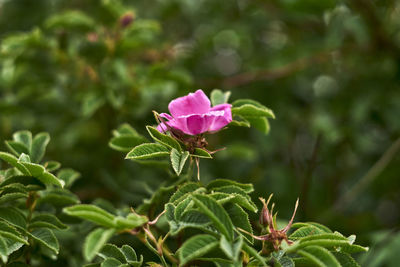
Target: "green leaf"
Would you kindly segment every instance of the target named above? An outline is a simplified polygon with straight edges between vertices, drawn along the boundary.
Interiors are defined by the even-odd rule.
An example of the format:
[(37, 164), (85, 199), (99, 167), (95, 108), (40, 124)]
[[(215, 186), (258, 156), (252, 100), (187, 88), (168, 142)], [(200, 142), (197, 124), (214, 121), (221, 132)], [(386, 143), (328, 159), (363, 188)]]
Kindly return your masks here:
[(182, 171), (184, 166), (186, 162), (189, 157), (189, 153), (190, 152), (186, 151), (183, 153), (180, 152), (174, 148), (171, 151), (170, 157), (172, 166), (176, 174), (179, 176)]
[[(30, 175), (38, 178), (40, 176), (45, 172), (45, 168), (42, 166), (38, 164), (27, 162), (21, 161), (19, 158), (19, 163), (21, 164), (29, 171)], [(23, 155), (25, 154), (21, 154), (21, 158)]]
[(297, 222), (299, 223), (294, 223), (291, 227), (291, 229), (296, 229), (305, 226), (313, 226), (319, 228), (322, 232), (331, 233), (333, 232), (327, 227), (321, 224), (313, 222), (307, 222), (305, 223), (301, 222)]
[(36, 228), (50, 228), (62, 230), (62, 229), (66, 229), (69, 227), (68, 226), (64, 224), (54, 215), (50, 213), (41, 213), (34, 216), (31, 221), (29, 227), (33, 229)]
[(167, 156), (169, 155), (169, 149), (164, 146), (159, 144), (151, 143), (146, 143), (135, 147), (127, 154), (126, 159), (135, 159), (133, 160), (140, 159), (146, 159), (158, 157)]
[(45, 228), (41, 228), (39, 229), (35, 229), (29, 234), (31, 237), (42, 245), (53, 251), (54, 253), (58, 254), (59, 250), (59, 244), (57, 239), (54, 234), (50, 229)]
[(270, 125), (268, 121), (265, 117), (246, 117), (246, 119), (250, 124), (251, 126), (255, 128), (261, 132), (265, 134), (268, 134), (270, 130)]
[(81, 205), (77, 205), (65, 208), (63, 210), (66, 214), (84, 219), (95, 223), (102, 226), (109, 227), (111, 228), (116, 227), (115, 216), (100, 208), (96, 206), (88, 204), (79, 204)]
[(192, 260), (193, 260), (202, 256), (216, 248), (218, 245), (218, 240), (213, 236), (205, 234), (199, 234), (201, 235), (196, 235), (187, 240), (177, 252), (180, 261), (180, 265), (184, 265)]
[(238, 239), (233, 242), (233, 243), (229, 241), (224, 237), (226, 236), (221, 236), (221, 238), (219, 244), (221, 249), (226, 255), (229, 258), (235, 262), (238, 260), (239, 254), (241, 250), (243, 244), (243, 240), (242, 236), (239, 236)]
[(66, 187), (71, 187), (75, 180), (76, 180), (81, 176), (80, 173), (72, 169), (61, 169), (57, 174), (57, 178), (60, 180), (64, 181)]
[(230, 202), (231, 203), (235, 203), (255, 213), (258, 211), (257, 206), (250, 200), (249, 200), (243, 196), (235, 193), (229, 193), (231, 194), (225, 193), (217, 192), (209, 195), (214, 198), (219, 203), (223, 205), (226, 203)]
[(322, 247), (316, 246), (309, 246), (305, 248), (296, 252), (298, 254), (308, 259), (316, 265), (322, 267), (341, 267), (341, 266), (337, 259), (326, 249)]
[(1, 207), (0, 210), (0, 220), (3, 220), (15, 227), (18, 227), (24, 229), (26, 228), (26, 219), (22, 212), (17, 209), (18, 208), (8, 207)]
[(45, 21), (45, 27), (52, 29), (58, 29), (77, 30), (88, 31), (93, 29), (95, 25), (95, 21), (84, 13), (80, 11), (76, 10), (69, 10), (62, 13), (54, 15)]
[(13, 202), (18, 199), (23, 198), (24, 198), (28, 197), (28, 193), (14, 192), (12, 193), (6, 193), (1, 195), (0, 198), (0, 204), (6, 203), (9, 202), (9, 203)]
[(77, 196), (69, 191), (68, 190), (56, 188), (57, 189), (49, 189), (40, 192), (40, 198), (38, 199), (38, 203), (46, 203), (50, 204), (54, 206), (66, 206), (70, 205), (77, 204), (80, 202)]
[(116, 228), (123, 229), (132, 229), (140, 226), (148, 222), (148, 218), (144, 216), (141, 216), (137, 214), (131, 213), (125, 218), (119, 216), (114, 219), (115, 225), (116, 223)]
[(223, 91), (218, 89), (215, 89), (211, 92), (210, 97), (212, 105), (212, 106), (216, 106), (217, 105), (227, 103), (231, 94), (231, 92), (230, 91), (224, 92)]
[(192, 156), (200, 158), (207, 158), (211, 159), (212, 158), (211, 154), (204, 150), (199, 148), (195, 148), (194, 152), (190, 155)]
[(294, 262), (291, 258), (287, 256), (283, 256), (278, 259), (278, 263), (279, 263), (281, 267), (295, 267), (295, 263)]
[(5, 161), (12, 166), (16, 168), (25, 175), (30, 175), (30, 173), (27, 168), (20, 163), (16, 157), (11, 154), (4, 152), (0, 152), (0, 159), (4, 160)]
[[(0, 237), (0, 255), (2, 258), (4, 263), (5, 262), (7, 261), (8, 252), (8, 248), (6, 240), (1, 236)], [(6, 257), (6, 259), (5, 261), (3, 257)]]
[(178, 141), (171, 137), (160, 132), (155, 128), (151, 126), (146, 126), (146, 128), (151, 137), (156, 141), (172, 149), (176, 149), (177, 151), (182, 152), (182, 150), (181, 146)]
[(192, 182), (188, 182), (180, 186), (176, 192), (172, 195), (169, 201), (170, 202), (175, 204), (179, 204), (175, 202), (179, 202), (181, 198), (185, 195), (189, 193), (191, 193), (200, 188), (200, 185), (197, 183)]
[(167, 220), (170, 226), (170, 232), (172, 236), (176, 235), (182, 230), (186, 228), (191, 228), (200, 229), (206, 232), (212, 232), (210, 226), (211, 222), (207, 216), (200, 212), (196, 210), (191, 209), (187, 210), (180, 215), (179, 218), (175, 217), (176, 210), (172, 203), (168, 203), (166, 206), (166, 214)]
[[(139, 134), (132, 126), (127, 123), (122, 123), (117, 129), (112, 132), (114, 136), (129, 135), (139, 135)], [(141, 136), (144, 138), (146, 137)]]
[(265, 107), (263, 108), (250, 104), (245, 104), (238, 107), (234, 107), (230, 110), (232, 111), (232, 115), (238, 115), (243, 117), (247, 120), (248, 118), (255, 117), (260, 117), (275, 118), (273, 111)]
[[(228, 213), (234, 225), (235, 226), (244, 230), (252, 234), (253, 234), (253, 232), (248, 215), (238, 204), (231, 203), (227, 205), (226, 204), (225, 209)], [(251, 243), (255, 242), (254, 241), (254, 238), (250, 235), (246, 234), (242, 232), (238, 232)]]
[(121, 250), (125, 257), (127, 262), (136, 262), (137, 260), (137, 255), (134, 249), (128, 245), (123, 245), (121, 248)]
[(51, 172), (52, 172), (60, 168), (61, 167), (61, 163), (60, 163), (56, 161), (49, 161), (44, 164), (44, 165), (46, 169), (46, 171)]
[(37, 179), (41, 181), (43, 184), (48, 185), (55, 185), (60, 187), (64, 187), (65, 182), (64, 181), (59, 179), (55, 176), (49, 172), (45, 171), (45, 172), (38, 176), (37, 175)]
[(309, 225), (300, 228), (294, 231), (289, 237), (290, 240), (295, 240), (300, 239), (304, 237), (312, 235), (316, 235), (324, 233), (320, 228), (313, 226)]
[(110, 258), (114, 258), (121, 262), (122, 263), (126, 262), (126, 260), (125, 256), (120, 249), (116, 246), (112, 244), (105, 244), (98, 254), (98, 255), (104, 259)]
[(332, 252), (332, 253), (336, 258), (342, 267), (358, 267), (360, 266), (349, 254), (340, 252)]
[(256, 259), (262, 266), (268, 266), (264, 258), (260, 255), (258, 253), (255, 249), (249, 246), (244, 242), (242, 247), (245, 252)]
[(30, 155), (32, 162), (37, 163), (39, 163), (42, 159), (45, 153), (46, 149), (47, 146), (50, 140), (50, 137), (48, 133), (42, 132), (44, 133), (40, 133), (35, 136), (32, 142), (31, 151)]
[(244, 192), (249, 193), (253, 192), (254, 190), (254, 189), (252, 184), (244, 184), (236, 182), (232, 180), (222, 179), (217, 179), (212, 181), (207, 185), (207, 189), (209, 190), (213, 190), (215, 188), (219, 188), (227, 186), (235, 186), (241, 188)]
[[(27, 148), (29, 152), (31, 152), (32, 140), (32, 135), (30, 131), (24, 130), (23, 131), (19, 131), (14, 133), (13, 136), (14, 141), (20, 142), (20, 143), (24, 144), (26, 148)], [(27, 154), (29, 154), (28, 152)]]
[(130, 265), (122, 264), (121, 262), (114, 258), (108, 258), (101, 263), (101, 267), (127, 267)]
[(28, 245), (27, 238), (20, 233), (14, 226), (4, 221), (0, 221), (0, 236), (11, 239), (15, 241), (23, 243)]
[(34, 177), (30, 176), (23, 176), (17, 175), (9, 178), (4, 181), (0, 184), (0, 188), (3, 188), (9, 186), (13, 184), (20, 184), (24, 186), (27, 191), (35, 191), (40, 190), (45, 188), (44, 184)]
[(97, 254), (102, 248), (106, 242), (110, 239), (115, 232), (115, 230), (113, 229), (109, 229), (97, 228), (88, 235), (85, 240), (83, 247), (83, 254), (84, 256), (87, 261), (91, 261)]
[(12, 153), (18, 157), (23, 153), (28, 154), (29, 154), (29, 150), (23, 143), (15, 141), (5, 141), (5, 143), (7, 147)]
[(123, 152), (128, 152), (134, 148), (134, 147), (147, 142), (149, 141), (145, 138), (139, 135), (119, 135), (119, 136), (111, 138), (109, 145), (112, 149)]
[(208, 216), (215, 226), (229, 241), (233, 240), (233, 225), (231, 220), (229, 216), (222, 206), (219, 204), (212, 198), (206, 195), (194, 194), (193, 199), (201, 212)]

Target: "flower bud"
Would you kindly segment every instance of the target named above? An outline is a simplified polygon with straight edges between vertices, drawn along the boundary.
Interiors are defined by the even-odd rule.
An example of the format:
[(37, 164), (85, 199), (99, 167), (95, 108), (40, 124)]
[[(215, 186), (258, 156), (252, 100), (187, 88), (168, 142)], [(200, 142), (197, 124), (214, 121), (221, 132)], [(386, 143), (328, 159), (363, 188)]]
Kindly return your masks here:
[(128, 27), (133, 21), (134, 21), (135, 17), (134, 13), (130, 11), (131, 12), (128, 12), (121, 16), (119, 22), (121, 27), (124, 28)]

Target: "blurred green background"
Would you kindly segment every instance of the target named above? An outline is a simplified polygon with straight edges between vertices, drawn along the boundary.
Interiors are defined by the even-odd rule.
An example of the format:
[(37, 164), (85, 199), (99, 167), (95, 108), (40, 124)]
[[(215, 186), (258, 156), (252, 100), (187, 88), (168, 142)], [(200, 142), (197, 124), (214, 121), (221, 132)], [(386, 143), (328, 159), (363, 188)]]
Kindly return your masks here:
[(324, 0), (234, 0), (230, 1), (190, 0), (121, 1), (113, 0), (0, 0), (0, 140), (7, 140), (15, 130), (28, 129), (35, 133), (47, 130), (52, 138), (47, 156), (81, 172), (82, 177), (72, 189), (85, 203), (101, 197), (117, 205), (139, 205), (170, 177), (164, 171), (124, 161), (124, 155), (108, 148), (111, 131), (126, 121), (146, 135), (144, 126), (155, 123), (151, 110), (166, 112), (170, 100), (201, 88), (208, 94), (214, 88), (232, 91), (231, 99), (252, 98), (274, 110), (277, 119), (271, 122), (271, 130), (268, 136), (251, 129), (233, 127), (209, 137), (210, 148), (228, 147), (225, 151), (217, 153), (214, 160), (201, 162), (202, 179), (206, 181), (216, 178), (230, 178), (255, 184), (254, 199), (274, 193), (281, 220), (290, 217), (297, 196), (302, 201), (296, 220), (320, 222), (345, 234), (357, 234), (361, 245), (371, 246), (370, 252), (361, 259), (362, 266), (398, 266), (400, 242), (399, 228), (400, 218), (400, 27), (400, 2), (394, 0), (376, 1), (362, 0), (344, 1)]

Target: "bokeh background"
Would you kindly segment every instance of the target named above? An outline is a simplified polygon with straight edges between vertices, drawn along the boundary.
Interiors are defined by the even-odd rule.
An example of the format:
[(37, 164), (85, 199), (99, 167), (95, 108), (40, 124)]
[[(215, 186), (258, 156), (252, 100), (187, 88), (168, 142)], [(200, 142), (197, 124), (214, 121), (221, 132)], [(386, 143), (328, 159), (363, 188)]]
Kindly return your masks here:
[[(211, 148), (227, 147), (225, 151), (217, 153), (213, 161), (203, 160), (201, 164), (202, 179), (206, 181), (216, 178), (230, 178), (255, 184), (254, 201), (273, 192), (281, 220), (289, 218), (297, 196), (302, 201), (296, 220), (320, 222), (345, 234), (356, 233), (360, 244), (371, 247), (370, 252), (360, 258), (362, 266), (398, 266), (400, 246), (400, 56), (400, 2), (393, 0), (372, 1), (368, 0), (337, 1), (331, 0), (235, 0), (229, 1), (189, 0), (120, 1), (116, 0), (0, 0), (0, 140), (7, 140), (15, 130), (27, 129), (33, 132), (48, 131), (52, 138), (47, 156), (79, 171), (83, 176), (72, 189), (84, 203), (102, 198), (116, 206), (129, 205), (136, 207), (170, 179), (167, 172), (123, 160), (124, 155), (109, 148), (108, 144), (113, 129), (126, 121), (146, 136), (144, 125), (156, 123), (151, 111), (166, 112), (169, 100), (200, 88), (208, 94), (214, 88), (232, 91), (231, 99), (253, 98), (275, 111), (276, 117), (267, 136), (254, 129), (232, 127), (209, 138)], [(75, 265), (65, 252), (61, 252), (61, 257), (70, 267)], [(72, 252), (75, 245), (71, 240), (69, 244)]]

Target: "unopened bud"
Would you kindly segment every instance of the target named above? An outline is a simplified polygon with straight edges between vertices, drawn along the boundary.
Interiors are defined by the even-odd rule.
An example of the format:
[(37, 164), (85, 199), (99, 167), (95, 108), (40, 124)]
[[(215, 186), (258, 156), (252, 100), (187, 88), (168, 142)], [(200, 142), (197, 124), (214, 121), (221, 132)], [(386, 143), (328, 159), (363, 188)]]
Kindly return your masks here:
[(135, 17), (134, 13), (132, 12), (128, 12), (126, 13), (122, 16), (121, 17), (119, 23), (120, 21), (120, 25), (123, 29), (124, 28), (128, 26), (134, 21)]

